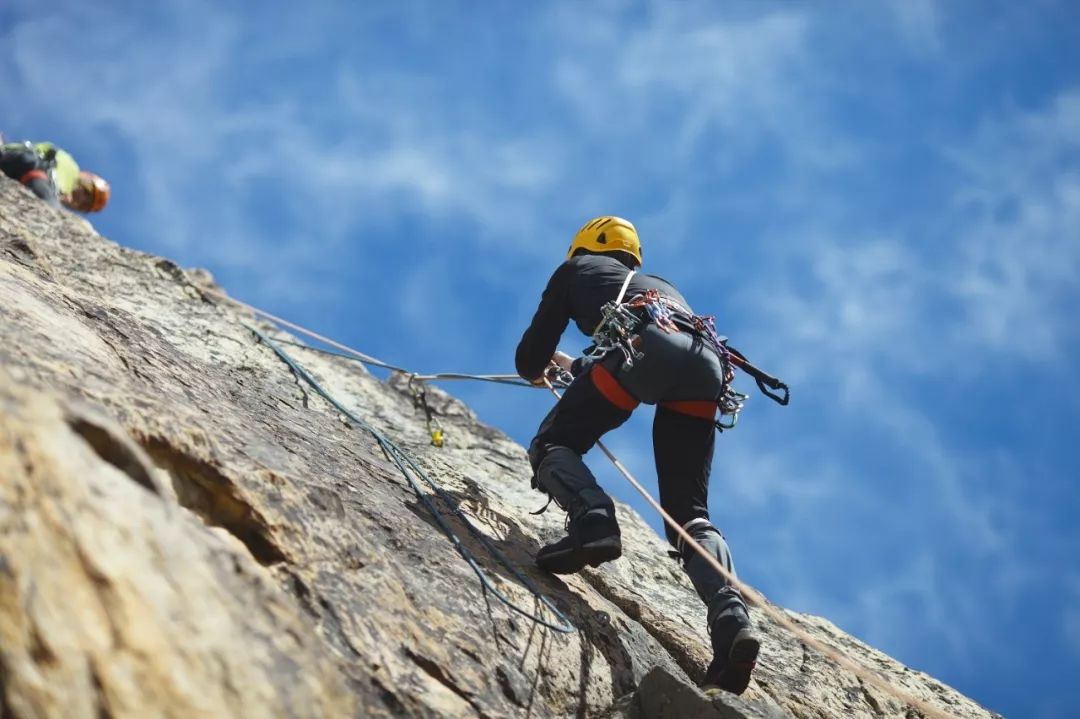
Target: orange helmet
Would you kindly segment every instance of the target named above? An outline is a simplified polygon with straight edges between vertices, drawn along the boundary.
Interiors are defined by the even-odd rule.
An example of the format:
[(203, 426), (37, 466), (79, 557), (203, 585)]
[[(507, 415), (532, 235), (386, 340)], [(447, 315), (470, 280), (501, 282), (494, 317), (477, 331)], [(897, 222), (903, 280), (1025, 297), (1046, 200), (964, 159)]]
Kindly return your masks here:
[(77, 209), (84, 212), (97, 212), (102, 210), (106, 205), (109, 199), (111, 191), (108, 182), (96, 174), (86, 171), (81, 171), (79, 175), (78, 186), (85, 190), (87, 199)]

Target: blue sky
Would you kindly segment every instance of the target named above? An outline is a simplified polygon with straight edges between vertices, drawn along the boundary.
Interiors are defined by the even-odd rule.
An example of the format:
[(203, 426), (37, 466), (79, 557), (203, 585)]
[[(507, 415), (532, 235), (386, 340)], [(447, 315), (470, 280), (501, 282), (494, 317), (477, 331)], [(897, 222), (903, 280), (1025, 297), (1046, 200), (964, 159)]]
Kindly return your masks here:
[[(1080, 418), (1080, 387), (1073, 367), (1080, 337), (1080, 12), (1067, 2), (616, 2), (483, 2), (253, 3), (177, 0), (82, 3), (0, 1), (0, 128), (13, 138), (52, 139), (112, 182), (115, 199), (94, 225), (113, 240), (211, 270), (232, 294), (387, 360), (423, 371), (508, 372), (514, 347), (574, 230), (595, 214), (620, 214), (637, 223), (649, 270), (668, 277), (754, 361), (788, 380), (794, 400), (786, 409), (755, 396), (736, 431), (720, 437), (712, 493), (713, 518), (730, 538), (742, 577), (787, 607), (816, 613), (1011, 717), (1075, 716), (1073, 683), (1080, 670), (1080, 496), (1075, 445)], [(550, 403), (544, 394), (489, 385), (447, 387), (524, 444)], [(609, 440), (638, 476), (652, 480), (648, 409)], [(613, 493), (640, 507), (598, 455), (591, 463)], [(575, 353), (587, 343), (571, 329), (561, 347)]]

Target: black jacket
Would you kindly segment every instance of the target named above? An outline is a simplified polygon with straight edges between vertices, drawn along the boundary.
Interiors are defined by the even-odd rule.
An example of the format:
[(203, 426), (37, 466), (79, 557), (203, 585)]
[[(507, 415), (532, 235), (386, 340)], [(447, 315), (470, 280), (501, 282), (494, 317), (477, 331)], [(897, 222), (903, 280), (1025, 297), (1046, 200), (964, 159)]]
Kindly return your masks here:
[[(629, 270), (621, 261), (603, 254), (584, 254), (570, 259), (558, 267), (548, 282), (535, 315), (517, 347), (515, 361), (518, 374), (531, 381), (540, 377), (547, 366), (569, 321), (573, 320), (584, 334), (591, 337), (601, 319), (601, 307), (616, 298)], [(692, 312), (691, 308), (675, 287), (660, 277), (638, 273), (631, 279), (624, 300), (652, 288)]]

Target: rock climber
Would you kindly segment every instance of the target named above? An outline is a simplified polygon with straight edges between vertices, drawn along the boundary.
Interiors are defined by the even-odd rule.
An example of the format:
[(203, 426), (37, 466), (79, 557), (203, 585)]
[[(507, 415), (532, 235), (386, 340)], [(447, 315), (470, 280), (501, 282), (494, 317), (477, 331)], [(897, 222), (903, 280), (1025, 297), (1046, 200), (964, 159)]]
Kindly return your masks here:
[[(634, 226), (625, 219), (605, 215), (589, 221), (573, 238), (567, 256), (548, 281), (537, 310), (516, 351), (516, 369), (523, 378), (540, 385), (557, 368), (575, 375), (562, 398), (545, 418), (529, 448), (534, 486), (549, 495), (567, 514), (567, 536), (538, 550), (535, 561), (540, 568), (556, 574), (573, 573), (621, 556), (621, 536), (612, 499), (605, 493), (581, 458), (604, 434), (624, 423), (640, 403), (656, 405), (653, 427), (653, 442), (661, 505), (688, 533), (734, 575), (733, 558), (723, 535), (710, 521), (707, 501), (716, 430), (717, 403), (731, 379), (731, 371), (678, 290), (663, 278), (635, 272), (642, 262), (641, 242)], [(720, 688), (740, 695), (748, 686), (760, 647), (742, 595), (669, 527), (666, 533), (705, 606), (713, 656), (702, 686), (706, 689)], [(555, 348), (571, 318), (595, 343), (587, 355), (575, 360)], [(622, 306), (623, 342), (604, 342), (599, 336), (615, 337), (603, 310)]]
[(26, 143), (8, 143), (0, 145), (0, 170), (9, 177), (24, 184), (49, 205), (55, 207), (62, 205), (70, 209), (81, 212), (98, 212), (104, 208), (110, 196), (110, 186), (104, 179), (95, 174), (81, 170), (70, 154), (48, 142)]

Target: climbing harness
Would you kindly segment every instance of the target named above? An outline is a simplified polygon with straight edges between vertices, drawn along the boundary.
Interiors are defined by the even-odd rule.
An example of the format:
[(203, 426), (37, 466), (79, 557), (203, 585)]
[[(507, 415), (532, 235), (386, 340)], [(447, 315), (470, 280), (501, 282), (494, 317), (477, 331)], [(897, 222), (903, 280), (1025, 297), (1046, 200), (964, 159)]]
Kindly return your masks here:
[[(336, 400), (312, 375), (270, 338), (256, 328), (244, 325), (252, 332), (284, 362), (298, 378), (302, 380), (338, 411), (372, 436), (410, 484), (419, 499), (431, 513), (437, 524), (480, 580), (485, 596), (489, 592), (510, 609), (532, 621), (561, 633), (572, 633), (577, 630), (549, 599), (507, 559), (455, 504), (453, 498), (421, 468), (414, 458), (387, 437)], [(416, 480), (418, 476), (453, 512), (485, 549), (551, 612), (560, 623), (554, 623), (518, 606), (496, 587), (458, 536), (449, 526), (442, 514)]]
[[(787, 385), (749, 363), (743, 355), (727, 345), (727, 338), (717, 333), (714, 316), (695, 315), (675, 301), (662, 295), (654, 288), (623, 301), (634, 271), (629, 271), (616, 299), (605, 304), (601, 309), (601, 319), (592, 336), (593, 345), (585, 356), (597, 362), (615, 350), (621, 352), (624, 366), (630, 367), (645, 355), (637, 348), (640, 343), (639, 330), (650, 322), (666, 333), (680, 332), (680, 328), (675, 320), (677, 316), (687, 319), (697, 334), (716, 352), (723, 368), (723, 383), (717, 403), (720, 416), (714, 424), (719, 432), (734, 428), (749, 396), (730, 387), (734, 377), (733, 367), (737, 367), (753, 376), (762, 392), (781, 405), (788, 405), (789, 391)], [(784, 395), (774, 394), (768, 388), (782, 391)]]

